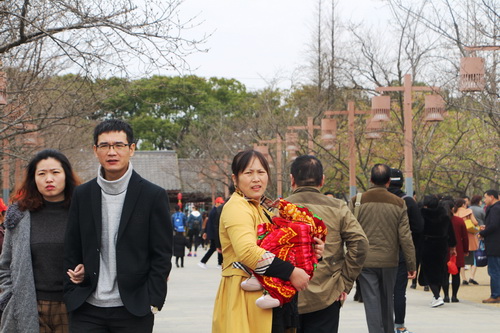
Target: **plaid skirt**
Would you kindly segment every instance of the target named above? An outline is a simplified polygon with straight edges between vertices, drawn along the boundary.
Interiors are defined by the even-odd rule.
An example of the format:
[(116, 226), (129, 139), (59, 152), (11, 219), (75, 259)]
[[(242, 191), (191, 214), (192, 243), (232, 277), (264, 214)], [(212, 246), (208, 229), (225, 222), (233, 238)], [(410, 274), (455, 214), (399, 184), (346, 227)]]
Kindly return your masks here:
[(68, 314), (64, 302), (55, 301), (37, 300), (39, 319), (40, 333), (69, 333)]

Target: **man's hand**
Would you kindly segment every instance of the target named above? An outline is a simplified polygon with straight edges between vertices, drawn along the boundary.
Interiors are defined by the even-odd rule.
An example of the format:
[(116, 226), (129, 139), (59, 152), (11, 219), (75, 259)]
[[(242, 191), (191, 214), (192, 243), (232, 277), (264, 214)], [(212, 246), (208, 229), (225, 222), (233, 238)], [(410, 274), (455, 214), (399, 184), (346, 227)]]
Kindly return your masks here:
[(417, 274), (417, 272), (415, 271), (408, 271), (408, 279), (415, 279)]
[(317, 243), (314, 245), (314, 249), (316, 256), (317, 259), (321, 259), (323, 255), (324, 250), (324, 246), (325, 244), (320, 238), (314, 237), (314, 241)]
[(84, 278), (85, 271), (84, 266), (83, 264), (80, 264), (76, 266), (74, 270), (68, 269), (67, 273), (70, 278), (71, 282), (72, 282), (75, 284), (79, 284), (83, 282)]

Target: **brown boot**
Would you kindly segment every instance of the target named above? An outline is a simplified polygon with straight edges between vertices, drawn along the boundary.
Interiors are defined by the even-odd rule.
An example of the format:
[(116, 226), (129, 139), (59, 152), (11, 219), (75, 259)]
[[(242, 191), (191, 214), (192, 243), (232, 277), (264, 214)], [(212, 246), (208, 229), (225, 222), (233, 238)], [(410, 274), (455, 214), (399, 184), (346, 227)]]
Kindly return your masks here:
[(500, 303), (500, 297), (495, 298), (491, 298), (491, 297), (487, 299), (482, 301), (482, 303), (492, 304), (495, 303)]

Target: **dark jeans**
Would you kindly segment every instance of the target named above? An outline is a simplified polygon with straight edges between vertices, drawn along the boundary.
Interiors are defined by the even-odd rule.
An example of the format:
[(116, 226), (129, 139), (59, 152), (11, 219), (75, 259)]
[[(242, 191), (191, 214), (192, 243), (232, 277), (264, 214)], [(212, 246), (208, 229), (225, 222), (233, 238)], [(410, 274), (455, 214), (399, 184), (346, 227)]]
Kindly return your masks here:
[(338, 332), (339, 321), (340, 307), (340, 302), (336, 300), (333, 304), (326, 308), (321, 310), (309, 313), (299, 315), (299, 326), (298, 333), (334, 333)]
[(490, 280), (491, 298), (496, 298), (500, 297), (500, 256), (493, 256), (487, 255), (488, 261), (488, 273), (490, 276)]
[[(216, 252), (216, 247), (215, 240), (210, 240), (210, 248), (201, 260), (201, 262), (206, 264), (214, 252)], [(218, 265), (222, 265), (222, 253), (218, 253)]]
[(192, 248), (194, 244), (194, 252), (196, 252), (198, 247), (199, 246), (201, 242), (200, 241), (201, 239), (199, 235), (200, 234), (200, 230), (197, 228), (193, 228), (188, 231), (188, 235), (190, 246), (189, 250), (192, 252)]
[(137, 317), (128, 312), (124, 306), (107, 308), (97, 307), (85, 302), (81, 307), (69, 314), (70, 324), (70, 333), (151, 333), (153, 329), (154, 319), (154, 315), (151, 313), (143, 317)]
[(394, 312), (395, 316), (394, 323), (396, 324), (403, 325), (405, 320), (406, 310), (406, 292), (408, 281), (408, 273), (406, 264), (403, 255), (400, 251), (400, 257), (394, 290)]

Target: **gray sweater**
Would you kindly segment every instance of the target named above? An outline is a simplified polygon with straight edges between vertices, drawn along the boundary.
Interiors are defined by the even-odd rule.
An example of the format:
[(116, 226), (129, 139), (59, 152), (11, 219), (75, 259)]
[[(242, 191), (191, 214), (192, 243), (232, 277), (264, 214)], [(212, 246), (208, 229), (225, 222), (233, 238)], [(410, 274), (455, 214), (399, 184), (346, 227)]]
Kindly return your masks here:
[(95, 306), (102, 307), (111, 307), (124, 306), (119, 293), (117, 281), (116, 254), (116, 243), (122, 210), (130, 178), (132, 174), (132, 164), (129, 163), (128, 171), (119, 179), (114, 181), (108, 181), (104, 179), (99, 170), (97, 181), (101, 188), (102, 204), (102, 227), (99, 272), (97, 287), (95, 291), (88, 297), (87, 302)]

